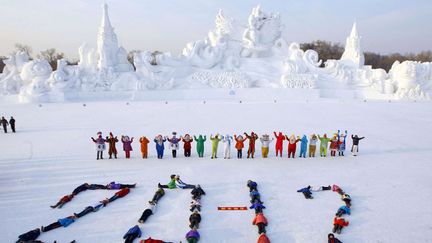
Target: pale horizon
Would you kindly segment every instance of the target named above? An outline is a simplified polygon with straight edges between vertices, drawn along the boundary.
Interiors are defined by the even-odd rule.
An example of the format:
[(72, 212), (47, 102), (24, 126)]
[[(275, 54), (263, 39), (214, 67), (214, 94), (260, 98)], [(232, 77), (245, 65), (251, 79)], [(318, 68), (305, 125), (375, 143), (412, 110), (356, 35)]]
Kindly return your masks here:
[(203, 39), (214, 26), (214, 19), (219, 9), (223, 10), (227, 17), (234, 18), (238, 23), (246, 25), (248, 16), (254, 6), (260, 4), (265, 12), (279, 12), (284, 25), (283, 36), (288, 42), (297, 42), (301, 43), (322, 40), (345, 44), (345, 39), (349, 34), (353, 23), (357, 22), (359, 32), (362, 37), (362, 49), (383, 54), (394, 53), (416, 53), (426, 50), (431, 50), (432, 34), (428, 25), (432, 20), (430, 12), (432, 5), (430, 1), (418, 1), (412, 2), (383, 0), (378, 2), (371, 0), (350, 2), (349, 6), (342, 0), (324, 2), (316, 0), (305, 2), (279, 0), (236, 2), (224, 0), (195, 1), (189, 0), (165, 2), (144, 1), (100, 1), (71, 0), (63, 1), (47, 0), (30, 2), (22, 0), (10, 1), (0, 0), (1, 22), (0, 56), (5, 56), (13, 51), (16, 42), (33, 47), (33, 57), (41, 51), (50, 48), (65, 53), (66, 58), (77, 59), (79, 46), (84, 42), (92, 47), (96, 47), (97, 30), (100, 24), (102, 11), (101, 6), (105, 2), (109, 5), (110, 18), (121, 45), (128, 50), (153, 50), (168, 51), (178, 55), (188, 42)]

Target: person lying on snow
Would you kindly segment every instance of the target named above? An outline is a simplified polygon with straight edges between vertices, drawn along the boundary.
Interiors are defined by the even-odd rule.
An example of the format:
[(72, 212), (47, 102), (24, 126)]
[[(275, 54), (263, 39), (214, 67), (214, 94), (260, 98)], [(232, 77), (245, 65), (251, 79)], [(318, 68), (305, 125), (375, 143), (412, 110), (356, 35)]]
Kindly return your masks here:
[(191, 189), (195, 188), (195, 185), (188, 184), (184, 182), (180, 179), (179, 175), (176, 175), (175, 179), (176, 187), (182, 189)]
[(254, 190), (258, 191), (257, 186), (258, 186), (257, 183), (251, 180), (248, 180), (247, 183), (247, 187), (248, 187), (250, 192)]
[(163, 189), (164, 188), (159, 188), (155, 193), (151, 201), (149, 201), (150, 204), (155, 205), (157, 204), (161, 197), (162, 198), (164, 196), (165, 192)]
[(36, 229), (29, 231), (18, 236), (18, 241), (17, 239), (16, 243), (23, 243), (36, 240), (39, 236), (41, 232), (39, 228), (36, 228)]
[(366, 137), (358, 137), (358, 135), (353, 136), (353, 134), (351, 137), (353, 141), (353, 143), (351, 151), (353, 155), (353, 156), (357, 156), (358, 151), (359, 141), (365, 138)]
[(342, 243), (339, 239), (335, 238), (334, 234), (330, 233), (329, 235), (328, 233), (328, 243)]
[(172, 242), (166, 242), (161, 240), (153, 239), (150, 237), (149, 238), (145, 240), (141, 240), (140, 243), (174, 243)]
[(205, 191), (203, 190), (199, 184), (191, 191), (192, 197), (192, 199), (201, 199), (201, 196), (204, 195), (205, 195)]
[(342, 229), (344, 228), (342, 227), (345, 227), (349, 225), (349, 222), (347, 221), (342, 217), (335, 217), (333, 222), (334, 226), (332, 232), (335, 233), (340, 234)]
[(266, 218), (263, 213), (257, 213), (252, 223), (252, 224), (257, 226), (258, 228), (258, 234), (265, 233), (266, 233), (266, 229), (265, 228), (268, 224), (268, 222)]
[(255, 201), (250, 207), (250, 209), (254, 209), (256, 214), (258, 213), (262, 213), (263, 211), (261, 210), (265, 209), (265, 206), (261, 203), (257, 201)]
[(195, 227), (189, 231), (186, 235), (185, 237), (188, 243), (197, 243), (199, 241), (200, 237), (200, 236), (199, 232), (198, 232), (196, 227)]
[(97, 204), (97, 205), (93, 207), (94, 206), (89, 206), (84, 209), (84, 210), (77, 214), (78, 213), (74, 213), (74, 215), (76, 218), (80, 218), (91, 212), (97, 212), (103, 205), (104, 204), (101, 203)]
[(138, 225), (135, 225), (135, 226), (129, 229), (127, 233), (123, 236), (123, 239), (125, 239), (125, 243), (131, 243), (137, 238), (141, 237), (141, 231)]
[(332, 191), (336, 192), (342, 196), (344, 193), (344, 192), (339, 186), (334, 184), (332, 187)]
[(351, 215), (349, 214), (351, 214), (351, 210), (349, 206), (341, 206), (338, 210), (336, 214), (335, 215), (335, 216), (340, 217), (344, 215), (345, 214)]
[(347, 194), (343, 194), (341, 199), (345, 202), (346, 206), (350, 207), (351, 205), (351, 199), (349, 195)]
[(87, 183), (83, 183), (85, 184), (82, 184), (74, 189), (72, 193), (73, 196), (74, 194), (74, 196), (81, 192), (85, 191), (89, 189), (89, 184)]
[(106, 188), (109, 190), (115, 190), (127, 188), (135, 188), (136, 184), (137, 183), (133, 184), (127, 184), (115, 183), (115, 181), (113, 181), (106, 185)]
[(156, 204), (149, 203), (148, 206), (143, 212), (141, 216), (138, 221), (140, 223), (144, 223), (147, 219), (147, 218), (155, 213), (156, 209)]
[(190, 204), (190, 208), (191, 206), (190, 211), (192, 212), (196, 210), (196, 211), (200, 212), (201, 210), (201, 206), (200, 199), (192, 199), (191, 203)]
[(327, 186), (311, 186), (310, 191), (323, 191), (330, 190), (333, 188), (329, 185)]
[(270, 241), (266, 234), (265, 233), (261, 233), (257, 241), (257, 243), (270, 243)]
[(54, 205), (50, 206), (50, 207), (54, 209), (54, 208), (59, 207), (57, 208), (62, 208), (63, 205), (70, 201), (71, 201), (74, 196), (73, 194), (69, 194), (71, 195), (67, 195), (63, 197)]
[(160, 188), (164, 188), (173, 189), (177, 188), (176, 185), (176, 178), (175, 180), (176, 175), (171, 175), (170, 178), (170, 182), (166, 185), (162, 185), (159, 183), (158, 182), (158, 187)]
[(302, 193), (306, 199), (313, 199), (311, 190), (311, 186), (309, 184), (309, 186), (298, 190), (296, 191)]
[(112, 202), (127, 195), (130, 191), (130, 189), (128, 188), (124, 188), (122, 189), (114, 194), (115, 195), (108, 199), (106, 199), (100, 202), (102, 203), (105, 208), (107, 204)]
[(66, 227), (75, 222), (76, 216), (68, 216), (68, 217), (60, 219), (57, 221), (47, 226), (41, 226), (41, 232), (46, 232), (51, 230), (54, 229), (61, 227), (61, 226)]
[(263, 203), (260, 199), (260, 193), (255, 189), (251, 191), (250, 194), (250, 198), (251, 198), (250, 202), (253, 203), (256, 201), (262, 204)]
[(198, 211), (196, 211), (192, 213), (189, 218), (190, 226), (188, 226), (192, 229), (195, 228), (199, 228), (199, 224), (201, 221), (201, 216)]

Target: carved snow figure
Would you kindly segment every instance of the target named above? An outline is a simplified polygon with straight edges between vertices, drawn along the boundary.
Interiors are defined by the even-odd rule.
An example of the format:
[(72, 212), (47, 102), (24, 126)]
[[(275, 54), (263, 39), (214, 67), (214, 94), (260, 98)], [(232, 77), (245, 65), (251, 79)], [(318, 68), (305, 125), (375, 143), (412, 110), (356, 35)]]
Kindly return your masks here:
[(395, 96), (400, 99), (430, 99), (428, 95), (421, 90), (422, 82), (426, 80), (419, 80), (419, 77), (422, 76), (426, 78), (431, 78), (424, 74), (427, 72), (422, 72), (421, 64), (417, 62), (409, 61), (405, 61), (401, 63), (397, 61), (393, 64), (389, 73), (392, 81), (396, 84), (396, 91)]
[(355, 67), (359, 68), (363, 67), (365, 59), (364, 60), (364, 55), (361, 48), (360, 42), (361, 38), (358, 33), (356, 23), (354, 23), (349, 37), (346, 39), (346, 43), (344, 52), (340, 60), (345, 62)]
[(26, 52), (20, 52), (12, 53), (8, 58), (3, 60), (5, 66), (2, 73), (0, 73), (0, 94), (6, 95), (13, 94), (17, 94), (22, 86), (23, 82), (20, 76), (23, 66), (27, 61), (28, 63), (29, 58)]
[(47, 82), (47, 83), (52, 91), (60, 91), (58, 92), (69, 90), (73, 84), (70, 79), (71, 78), (71, 74), (67, 68), (67, 62), (63, 59), (59, 59), (61, 60), (57, 60), (57, 67), (56, 71), (52, 72)]
[(24, 65), (20, 76), (23, 81), (24, 85), (27, 85), (21, 90), (20, 95), (22, 97), (37, 97), (42, 95), (47, 92), (49, 88), (47, 84), (47, 80), (52, 72), (52, 69), (50, 65), (47, 60), (43, 59), (36, 59), (29, 62)]

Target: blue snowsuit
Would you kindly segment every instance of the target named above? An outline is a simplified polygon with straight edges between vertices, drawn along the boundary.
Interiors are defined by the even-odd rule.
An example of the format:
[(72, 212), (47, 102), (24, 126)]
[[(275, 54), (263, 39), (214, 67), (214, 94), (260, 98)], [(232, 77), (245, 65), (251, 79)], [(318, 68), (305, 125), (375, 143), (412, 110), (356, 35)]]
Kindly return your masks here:
[(154, 141), (156, 144), (157, 155), (159, 159), (162, 159), (163, 158), (164, 148), (164, 142), (166, 142), (166, 139), (163, 139), (161, 143), (160, 142), (159, 144), (157, 139), (154, 139)]
[(59, 219), (58, 222), (59, 222), (61, 226), (66, 227), (75, 222), (75, 220), (71, 218), (61, 218), (63, 219)]
[(301, 140), (301, 144), (300, 157), (302, 157), (306, 158), (306, 154), (307, 150), (308, 139), (307, 139), (306, 135), (304, 135)]
[(257, 189), (257, 185), (258, 186), (256, 182), (252, 181), (251, 181), (247, 183), (247, 187), (249, 187), (250, 191), (250, 193), (253, 189)]
[(297, 190), (297, 192), (303, 193), (304, 197), (307, 199), (312, 199), (312, 192), (310, 190), (311, 187), (310, 186)]
[(127, 233), (123, 236), (123, 239), (125, 239), (125, 243), (129, 243), (133, 242), (134, 239), (137, 238), (141, 237), (141, 231), (137, 224), (135, 226), (129, 229)]
[(250, 209), (255, 209), (255, 212), (258, 213), (262, 212), (262, 209), (265, 209), (265, 206), (258, 202), (253, 203), (250, 207)]
[(338, 210), (336, 214), (337, 215), (340, 217), (341, 216), (344, 214), (346, 214), (350, 215), (351, 213), (351, 211), (349, 207), (345, 206), (341, 206)]

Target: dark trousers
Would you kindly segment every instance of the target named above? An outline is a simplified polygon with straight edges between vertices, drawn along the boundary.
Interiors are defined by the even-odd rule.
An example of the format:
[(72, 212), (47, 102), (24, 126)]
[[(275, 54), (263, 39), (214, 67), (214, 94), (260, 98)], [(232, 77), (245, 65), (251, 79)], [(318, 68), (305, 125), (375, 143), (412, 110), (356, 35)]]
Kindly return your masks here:
[(242, 150), (240, 149), (238, 150), (237, 151), (237, 158), (242, 158)]
[(346, 206), (350, 207), (351, 205), (351, 200), (349, 199), (343, 199), (344, 203), (345, 201)]
[(310, 192), (303, 192), (304, 197), (307, 199), (311, 199), (312, 198), (311, 194), (312, 195)]
[(3, 125), (4, 132), (7, 133), (7, 126), (5, 125)]
[(177, 152), (178, 151), (174, 149), (173, 148), (172, 153), (173, 158), (176, 158)]
[(340, 234), (343, 227), (344, 226), (338, 225), (334, 225), (332, 232), (335, 233), (336, 233)]
[(255, 214), (262, 213), (263, 211), (261, 207), (257, 207), (256, 209), (255, 207)]
[(168, 185), (159, 185), (159, 188), (169, 188)]
[(259, 223), (257, 224), (258, 230), (258, 234), (265, 233), (266, 233), (266, 231), (265, 227), (266, 227), (264, 223)]
[(345, 211), (341, 209), (338, 209), (337, 213), (336, 214), (337, 217), (341, 217), (344, 213), (345, 215)]
[(145, 222), (149, 216), (150, 216), (154, 213), (149, 209), (146, 209), (142, 214), (139, 220)]
[(121, 184), (120, 187), (120, 189), (129, 188), (135, 188), (135, 185), (133, 184)]
[(137, 237), (138, 239), (138, 233), (134, 233), (129, 235), (125, 238), (125, 243), (132, 243)]
[(195, 209), (199, 211), (200, 213), (201, 209), (201, 206), (199, 205), (193, 205), (193, 207), (192, 205), (190, 210), (192, 213)]
[(191, 220), (190, 223), (190, 227), (191, 229), (195, 227), (198, 228), (199, 228), (199, 223), (201, 223), (197, 220)]
[(103, 159), (103, 151), (97, 151), (97, 159)]
[(339, 156), (344, 156), (344, 151), (339, 151), (338, 154), (339, 152)]
[(184, 156), (186, 157), (190, 157), (191, 155), (191, 149), (190, 148), (188, 149), (184, 149)]
[(255, 186), (249, 186), (248, 184), (249, 190), (249, 192), (252, 192), (253, 190), (257, 190), (257, 187)]
[(43, 228), (43, 232), (46, 232), (51, 230), (54, 229), (61, 227), (61, 225), (58, 221), (56, 222), (55, 222)]
[(110, 198), (108, 200), (109, 203), (114, 201), (119, 198), (117, 195), (115, 195)]
[(94, 207), (90, 206), (89, 206), (84, 209), (84, 210), (77, 214), (74, 214), (75, 216), (79, 218), (84, 216), (89, 213), (94, 211)]
[(90, 184), (88, 190), (104, 189), (106, 189), (108, 188), (104, 185), (96, 184)]
[(15, 132), (15, 124), (9, 124), (11, 125), (11, 129), (14, 134)]

